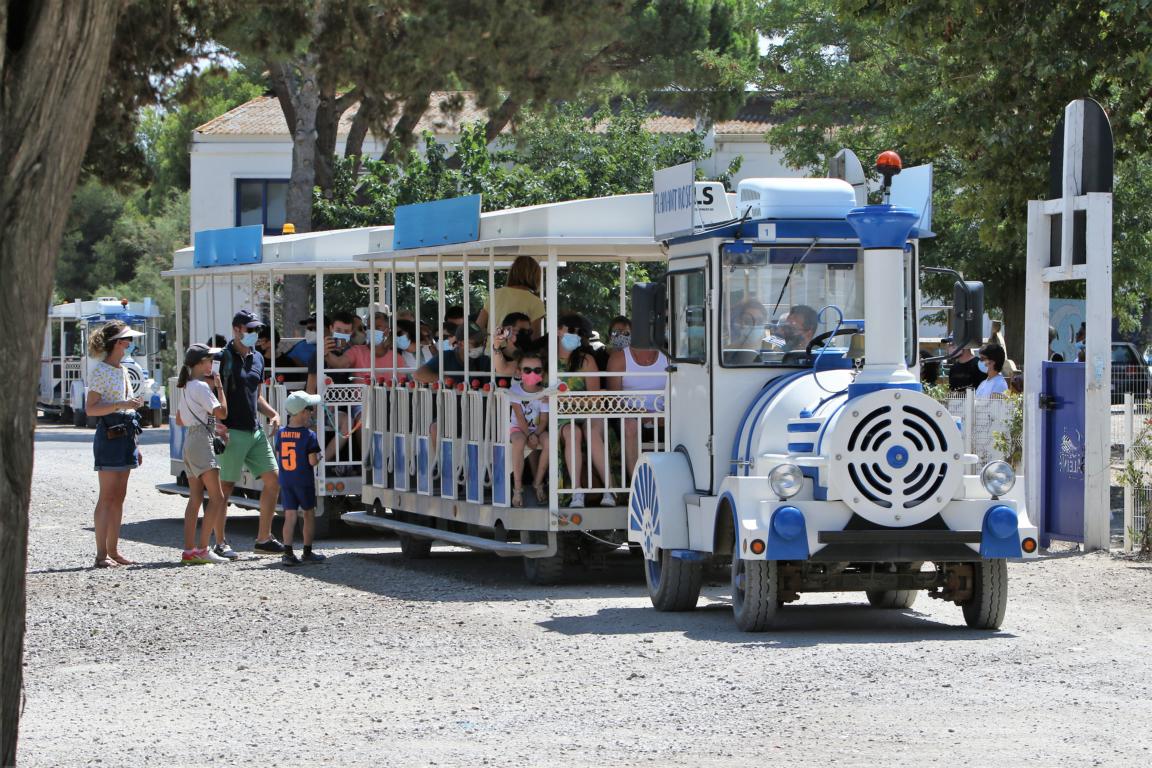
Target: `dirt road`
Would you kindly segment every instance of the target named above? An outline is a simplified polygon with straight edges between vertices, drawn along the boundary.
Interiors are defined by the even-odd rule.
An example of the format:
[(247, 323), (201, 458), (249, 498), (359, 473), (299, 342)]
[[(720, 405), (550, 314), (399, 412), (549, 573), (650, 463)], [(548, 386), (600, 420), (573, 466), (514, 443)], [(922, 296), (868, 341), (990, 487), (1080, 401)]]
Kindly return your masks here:
[[(518, 563), (455, 550), (437, 550), (428, 562), (403, 561), (394, 540), (352, 534), (324, 544), (328, 564), (284, 571), (274, 559), (250, 557), (230, 565), (178, 567), (182, 500), (157, 494), (152, 485), (167, 480), (167, 431), (146, 432), (145, 467), (133, 474), (121, 549), (143, 566), (93, 571), (91, 521), (95, 489), (89, 432), (45, 426), (39, 431), (31, 517), (26, 693), (19, 760), (28, 766), (133, 765), (753, 765), (1138, 765), (1152, 759), (1152, 564), (1119, 562), (1104, 554), (1068, 554), (1010, 567), (1011, 594), (1006, 625), (997, 634), (966, 630), (958, 608), (921, 597), (912, 611), (868, 609), (863, 595), (807, 596), (788, 608), (781, 630), (751, 636), (734, 630), (723, 587), (712, 585), (701, 611), (662, 615), (650, 609), (639, 570), (625, 554), (605, 572), (559, 589), (524, 585)], [(255, 519), (245, 513), (231, 523), (234, 543), (251, 548)]]

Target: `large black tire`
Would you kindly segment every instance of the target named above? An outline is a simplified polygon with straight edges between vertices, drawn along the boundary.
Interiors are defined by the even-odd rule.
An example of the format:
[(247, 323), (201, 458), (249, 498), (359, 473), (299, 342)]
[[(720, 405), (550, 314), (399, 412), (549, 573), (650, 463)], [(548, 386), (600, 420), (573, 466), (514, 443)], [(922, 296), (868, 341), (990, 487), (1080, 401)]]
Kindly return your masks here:
[[(540, 586), (549, 586), (558, 584), (564, 579), (568, 540), (564, 535), (557, 535), (557, 552), (550, 557), (523, 558), (523, 563), (525, 578), (530, 584)], [(529, 534), (528, 538), (531, 543), (546, 543), (547, 534)]]
[(405, 534), (399, 534), (398, 537), (402, 555), (407, 559), (426, 559), (430, 556), (432, 544), (432, 540), (427, 538), (413, 536)]
[(673, 612), (693, 610), (697, 605), (703, 581), (704, 567), (703, 562), (684, 560), (673, 557), (668, 550), (656, 550), (657, 560), (644, 560), (645, 576), (651, 601), (655, 609), (662, 612)]
[(909, 609), (914, 604), (918, 594), (918, 590), (868, 590), (866, 593), (868, 601), (873, 608), (884, 609)]
[(996, 630), (1000, 628), (1006, 612), (1008, 589), (1007, 561), (1003, 559), (985, 559), (974, 565), (973, 592), (971, 599), (962, 605), (963, 614), (967, 625), (971, 628), (990, 630)]
[(774, 625), (780, 608), (778, 562), (763, 560), (744, 560), (739, 557), (738, 550), (734, 550), (731, 569), (733, 615), (739, 629), (748, 632), (760, 632), (768, 630)]

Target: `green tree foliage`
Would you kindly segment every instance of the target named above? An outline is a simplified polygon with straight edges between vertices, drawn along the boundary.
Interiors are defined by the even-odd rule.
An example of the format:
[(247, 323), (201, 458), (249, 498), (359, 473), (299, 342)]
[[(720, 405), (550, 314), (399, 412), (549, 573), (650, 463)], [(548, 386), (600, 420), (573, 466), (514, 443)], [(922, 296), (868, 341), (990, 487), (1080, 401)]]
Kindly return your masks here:
[[(399, 205), (480, 193), (486, 211), (575, 199), (650, 191), (653, 170), (709, 156), (699, 134), (656, 135), (643, 128), (647, 113), (643, 104), (624, 100), (615, 113), (605, 105), (591, 113), (576, 104), (540, 114), (526, 112), (513, 147), (497, 151), (487, 148), (483, 124), (467, 125), (459, 141), (451, 148), (436, 143), (428, 134), (424, 156), (411, 150), (401, 164), (365, 160), (360, 173), (350, 159), (338, 163), (331, 197), (315, 191), (314, 218), (319, 229), (393, 224), (395, 208)], [(558, 288), (565, 301), (564, 308), (587, 315), (598, 328), (605, 328), (618, 309), (618, 273), (615, 265), (573, 264), (562, 271)], [(486, 299), (485, 274), (474, 283), (470, 301), (477, 311)], [(431, 284), (422, 296), (422, 313), (431, 316), (439, 297)], [(630, 282), (654, 277), (651, 266), (630, 268)], [(448, 285), (448, 303), (463, 303), (460, 284)], [(450, 152), (461, 161), (457, 164), (447, 163)], [(730, 175), (738, 169), (738, 161), (729, 170)]]
[(174, 93), (166, 100), (167, 106), (147, 106), (141, 114), (138, 141), (151, 177), (150, 202), (158, 209), (166, 206), (171, 191), (187, 191), (191, 185), (189, 144), (193, 129), (264, 93), (266, 86), (256, 68), (211, 66), (202, 72), (195, 72), (175, 84)]
[[(762, 68), (763, 86), (779, 96), (777, 124), (769, 136), (793, 165), (820, 168), (839, 146), (853, 147), (864, 159), (885, 148), (898, 148), (908, 164), (933, 162), (936, 170), (935, 213), (939, 239), (927, 250), (930, 260), (949, 264), (986, 283), (989, 305), (1002, 311), (1008, 325), (1010, 354), (1022, 357), (1023, 294), (1027, 201), (1047, 195), (1048, 140), (1067, 102), (1087, 95), (1098, 98), (1112, 117), (1118, 158), (1116, 282), (1119, 295), (1147, 295), (1148, 279), (1137, 237), (1126, 236), (1119, 225), (1143, 217), (1125, 206), (1146, 202), (1119, 185), (1138, 180), (1136, 169), (1146, 167), (1148, 83), (1152, 67), (1152, 20), (1144, 3), (1124, 0), (1095, 0), (1077, 3), (1020, 3), (1007, 0), (932, 0), (911, 5), (893, 0), (780, 0), (762, 6), (761, 32), (773, 41)], [(1131, 303), (1121, 301), (1116, 310), (1128, 325), (1135, 321)]]

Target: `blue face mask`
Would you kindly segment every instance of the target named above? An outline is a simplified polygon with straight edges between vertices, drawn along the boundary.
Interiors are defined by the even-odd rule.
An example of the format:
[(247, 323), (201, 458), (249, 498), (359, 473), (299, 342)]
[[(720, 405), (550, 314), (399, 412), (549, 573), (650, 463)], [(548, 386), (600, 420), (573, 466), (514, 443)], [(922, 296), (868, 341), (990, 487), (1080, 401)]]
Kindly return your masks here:
[(137, 347), (136, 342), (133, 340), (129, 342), (129, 343), (125, 350), (125, 356), (130, 356), (136, 351)]
[(408, 349), (411, 343), (410, 339), (406, 336), (398, 336), (395, 341), (395, 346), (398, 350), (403, 351)]
[(376, 330), (372, 331), (372, 335), (373, 343), (378, 346), (384, 342), (386, 334), (383, 330)]
[(258, 333), (254, 331), (244, 333), (241, 338), (241, 342), (245, 347), (254, 348), (258, 338)]
[(1083, 350), (1085, 345), (1084, 346), (1084, 342), (1075, 342), (1075, 348), (1077, 352), (1079, 352)]
[(988, 369), (986, 363), (980, 359), (978, 362), (978, 367), (981, 373), (988, 374)]
[(454, 348), (453, 343), (450, 339), (446, 339), (441, 342), (440, 347), (444, 352), (451, 352)]
[(579, 335), (570, 332), (564, 334), (561, 338), (561, 345), (565, 350), (570, 352), (575, 350), (580, 347), (581, 340)]

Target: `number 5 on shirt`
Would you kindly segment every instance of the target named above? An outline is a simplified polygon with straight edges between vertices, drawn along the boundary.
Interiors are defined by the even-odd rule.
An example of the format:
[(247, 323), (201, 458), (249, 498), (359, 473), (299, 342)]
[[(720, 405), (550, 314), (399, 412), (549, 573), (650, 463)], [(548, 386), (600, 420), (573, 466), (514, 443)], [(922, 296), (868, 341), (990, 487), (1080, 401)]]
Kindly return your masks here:
[(297, 455), (294, 442), (286, 441), (282, 441), (280, 447), (281, 467), (284, 471), (289, 472), (294, 471), (297, 466)]

